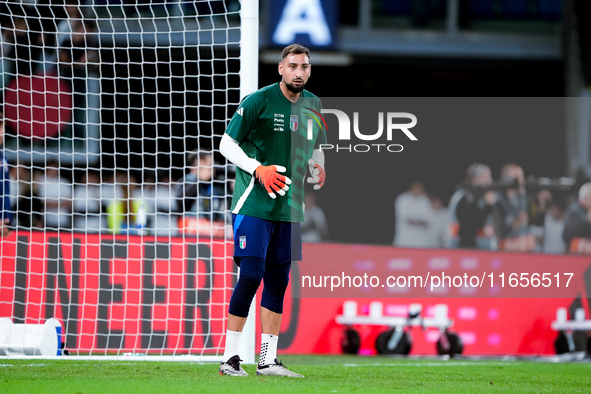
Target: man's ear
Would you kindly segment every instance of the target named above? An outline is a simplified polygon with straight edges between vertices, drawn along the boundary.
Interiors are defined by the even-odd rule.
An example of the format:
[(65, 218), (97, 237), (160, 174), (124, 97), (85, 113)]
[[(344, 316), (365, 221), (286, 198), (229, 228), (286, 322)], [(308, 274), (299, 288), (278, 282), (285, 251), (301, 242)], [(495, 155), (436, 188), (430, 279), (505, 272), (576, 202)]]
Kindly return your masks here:
[(278, 67), (278, 71), (279, 75), (283, 76), (282, 75), (283, 70), (283, 66), (282, 62), (279, 62)]

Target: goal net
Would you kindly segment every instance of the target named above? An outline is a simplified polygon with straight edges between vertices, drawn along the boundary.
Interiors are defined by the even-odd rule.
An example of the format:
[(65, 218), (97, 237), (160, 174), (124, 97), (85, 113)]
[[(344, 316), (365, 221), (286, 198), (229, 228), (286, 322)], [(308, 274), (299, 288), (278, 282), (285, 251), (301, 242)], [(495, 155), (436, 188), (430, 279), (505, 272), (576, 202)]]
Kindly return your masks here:
[(240, 29), (258, 15), (258, 6), (244, 19), (239, 0), (165, 1), (66, 0), (62, 3), (45, 1), (9, 1), (0, 3), (0, 89), (4, 120), (3, 169), (4, 200), (2, 215), (10, 234), (1, 239), (0, 318), (10, 318), (12, 324), (41, 324), (53, 317), (61, 324), (61, 343), (70, 354), (95, 356), (152, 355), (219, 357), (223, 352), (227, 307), (237, 277), (232, 258), (232, 235), (228, 210), (232, 194), (234, 170), (218, 152), (219, 141), (242, 96), (257, 87), (256, 73), (241, 79), (244, 70), (256, 71), (258, 59), (258, 28)]

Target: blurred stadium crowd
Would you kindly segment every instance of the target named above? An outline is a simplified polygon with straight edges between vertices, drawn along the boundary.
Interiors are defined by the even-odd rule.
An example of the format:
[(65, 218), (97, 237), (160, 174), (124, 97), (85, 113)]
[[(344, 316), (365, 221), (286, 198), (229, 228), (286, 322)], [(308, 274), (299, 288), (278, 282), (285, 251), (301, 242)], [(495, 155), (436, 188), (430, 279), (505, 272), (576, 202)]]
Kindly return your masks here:
[(430, 196), (421, 182), (416, 181), (411, 184), (409, 190), (396, 198), (395, 205), (396, 229), (393, 244), (400, 247), (434, 248), (443, 247), (452, 247), (525, 252), (564, 253), (587, 253), (588, 243), (591, 238), (591, 183), (577, 184), (573, 178), (561, 178), (557, 179), (525, 177), (523, 169), (518, 164), (508, 163), (502, 167), (499, 180), (493, 181), (491, 169), (483, 163), (473, 163), (468, 167), (465, 180), (457, 189), (446, 208), (440, 198)]
[(21, 164), (10, 168), (10, 198), (16, 224), (19, 228), (55, 231), (74, 231), (90, 233), (109, 232), (117, 234), (149, 234), (165, 236), (175, 236), (184, 233), (224, 237), (226, 226), (231, 223), (229, 211), (233, 186), (234, 169), (214, 164), (211, 152), (190, 152), (187, 156), (187, 174), (180, 178), (171, 178), (170, 170), (147, 170), (142, 173), (136, 173), (126, 170), (97, 170), (61, 171), (57, 162), (50, 161), (45, 168)]
[[(25, 229), (72, 231), (91, 233), (107, 232), (119, 234), (149, 234), (161, 236), (177, 236), (183, 234), (222, 237), (230, 234), (231, 216), (229, 212), (236, 168), (214, 163), (212, 152), (194, 151), (187, 155), (187, 174), (173, 179), (170, 170), (146, 170), (140, 173), (124, 170), (102, 170), (59, 171), (58, 162), (50, 162), (45, 168), (20, 165), (10, 167), (11, 203), (18, 227)], [(503, 166), (499, 179), (494, 181), (489, 166), (475, 162), (467, 170), (465, 181), (458, 188), (447, 204), (438, 197), (430, 196), (420, 181), (413, 182), (407, 191), (397, 196), (394, 203), (395, 223), (394, 246), (417, 248), (472, 248), (480, 250), (557, 253), (588, 253), (591, 242), (591, 183), (576, 184), (572, 178), (553, 179), (525, 177), (521, 166), (511, 163)], [(306, 193), (306, 217), (301, 229), (305, 243), (329, 241), (328, 221), (321, 207), (317, 205), (315, 193)]]

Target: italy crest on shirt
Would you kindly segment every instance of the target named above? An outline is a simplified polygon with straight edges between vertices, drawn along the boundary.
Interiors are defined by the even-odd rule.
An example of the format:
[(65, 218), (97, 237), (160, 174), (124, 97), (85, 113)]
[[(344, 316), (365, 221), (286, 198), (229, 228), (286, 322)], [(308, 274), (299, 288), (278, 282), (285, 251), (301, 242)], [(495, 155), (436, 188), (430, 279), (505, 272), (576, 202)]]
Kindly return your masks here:
[(296, 131), (298, 128), (298, 115), (290, 115), (290, 127), (291, 131)]

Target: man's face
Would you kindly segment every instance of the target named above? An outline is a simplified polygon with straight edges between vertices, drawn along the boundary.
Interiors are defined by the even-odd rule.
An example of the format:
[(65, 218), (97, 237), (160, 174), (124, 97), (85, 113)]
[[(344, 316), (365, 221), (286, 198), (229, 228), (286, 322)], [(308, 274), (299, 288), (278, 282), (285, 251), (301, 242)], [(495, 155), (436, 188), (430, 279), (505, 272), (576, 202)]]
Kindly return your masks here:
[(279, 73), (282, 77), (282, 81), (292, 93), (298, 93), (303, 90), (307, 82), (311, 72), (311, 66), (309, 63), (309, 58), (304, 54), (299, 54), (295, 55), (293, 54), (285, 57), (279, 64)]
[(199, 180), (208, 181), (212, 179), (213, 175), (213, 160), (211, 155), (204, 155), (199, 158), (198, 163), (198, 174)]
[(415, 196), (419, 196), (420, 195), (425, 194), (425, 190), (423, 184), (419, 182), (413, 182), (410, 187), (409, 189), (411, 193)]
[(52, 163), (50, 165), (49, 163), (46, 169), (46, 176), (52, 178), (58, 178), (59, 176), (59, 171), (56, 165)]
[(510, 178), (516, 179), (518, 182), (520, 186), (526, 185), (525, 184), (525, 178), (524, 173), (522, 168), (517, 166), (512, 166), (507, 172), (505, 176), (505, 177)]

